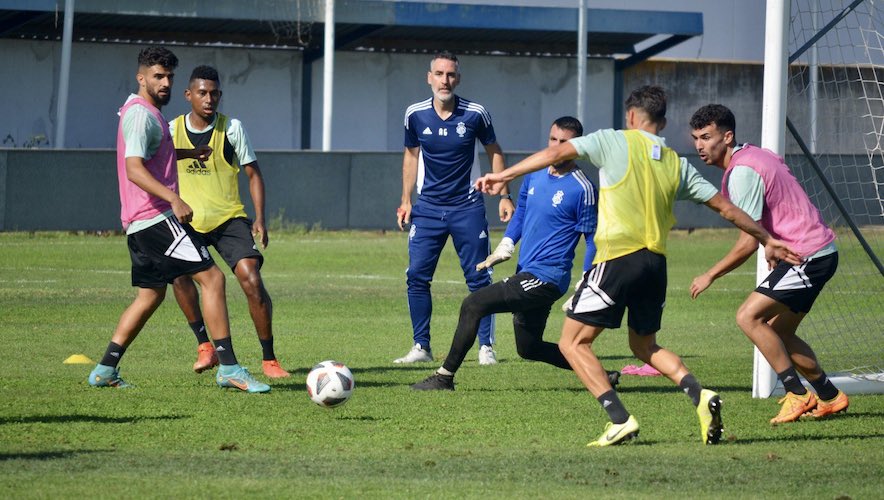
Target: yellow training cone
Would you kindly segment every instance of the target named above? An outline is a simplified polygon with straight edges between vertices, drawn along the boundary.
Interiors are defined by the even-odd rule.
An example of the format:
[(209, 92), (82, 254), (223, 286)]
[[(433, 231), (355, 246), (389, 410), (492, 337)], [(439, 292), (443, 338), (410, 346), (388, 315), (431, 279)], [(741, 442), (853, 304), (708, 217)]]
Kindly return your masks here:
[(96, 363), (88, 357), (82, 354), (75, 354), (70, 356), (63, 361), (64, 364), (93, 364)]

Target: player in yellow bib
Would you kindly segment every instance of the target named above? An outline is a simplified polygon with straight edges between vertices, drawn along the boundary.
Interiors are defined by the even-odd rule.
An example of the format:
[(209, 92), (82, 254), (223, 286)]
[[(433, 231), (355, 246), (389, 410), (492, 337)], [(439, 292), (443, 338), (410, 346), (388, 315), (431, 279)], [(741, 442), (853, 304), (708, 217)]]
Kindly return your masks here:
[[(289, 377), (289, 373), (280, 366), (274, 352), (272, 328), (272, 303), (259, 272), (264, 259), (256, 244), (256, 239), (265, 249), (269, 241), (264, 221), (264, 184), (262, 175), (247, 135), (240, 122), (217, 112), (222, 94), (217, 70), (209, 66), (198, 66), (193, 70), (185, 96), (192, 107), (191, 112), (177, 117), (169, 125), (176, 150), (208, 145), (213, 151), (208, 160), (181, 159), (177, 162), (180, 195), (193, 209), (194, 215), (191, 224), (207, 245), (212, 245), (234, 272), (248, 300), (249, 310), (262, 347), (264, 375), (273, 378)], [(207, 337), (201, 311), (198, 304), (198, 292), (192, 280), (186, 276), (174, 281), (175, 296), (198, 341), (198, 358), (192, 368), (199, 373), (218, 365), (218, 359)], [(249, 189), (255, 210), (254, 222), (248, 219), (239, 195), (238, 176), (242, 167), (248, 177)]]
[(702, 387), (677, 355), (656, 343), (656, 334), (660, 327), (667, 285), (665, 252), (668, 234), (675, 221), (673, 213), (675, 201), (681, 199), (704, 204), (763, 243), (769, 262), (784, 259), (797, 263), (797, 256), (781, 242), (773, 238), (746, 214), (727, 200), (684, 159), (668, 148), (659, 133), (665, 127), (666, 97), (662, 87), (644, 86), (633, 91), (625, 102), (627, 130), (601, 130), (540, 151), (502, 172), (484, 176), (476, 182), (480, 190), (493, 194), (507, 182), (520, 175), (581, 156), (600, 169), (599, 221), (594, 240), (597, 249), (592, 268), (586, 272), (569, 306), (558, 347), (583, 383), (606, 411), (610, 419), (603, 433), (587, 446), (607, 446), (622, 443), (638, 435), (639, 423), (625, 408), (592, 349), (593, 341), (607, 328), (619, 328), (624, 314), (628, 308), (629, 344), (634, 356), (655, 368), (675, 383), (691, 398), (700, 422), (701, 438), (705, 444), (717, 444), (722, 434), (721, 401), (718, 394)]

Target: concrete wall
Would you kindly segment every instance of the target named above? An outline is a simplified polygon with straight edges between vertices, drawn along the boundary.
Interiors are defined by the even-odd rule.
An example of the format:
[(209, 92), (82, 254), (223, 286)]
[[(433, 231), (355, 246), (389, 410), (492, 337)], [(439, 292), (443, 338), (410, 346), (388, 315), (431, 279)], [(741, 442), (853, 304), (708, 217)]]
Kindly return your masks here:
[[(734, 112), (737, 125), (737, 141), (759, 145), (761, 136), (762, 108), (763, 65), (752, 63), (713, 63), (657, 60), (645, 62), (624, 71), (624, 95), (628, 95), (629, 89), (648, 84), (661, 85), (668, 93), (667, 125), (662, 134), (667, 137), (667, 145), (685, 155), (694, 151), (688, 122), (697, 108), (710, 103), (724, 104)], [(874, 68), (851, 68), (826, 66), (821, 69), (826, 81), (820, 91), (817, 120), (818, 132), (816, 151), (828, 154), (857, 154), (876, 147), (870, 141), (869, 131), (881, 129), (882, 107), (879, 88), (863, 89), (862, 81), (875, 82)], [(810, 121), (807, 91), (807, 66), (794, 64), (790, 69), (787, 117), (791, 119), (806, 143), (810, 144)], [(800, 150), (796, 142), (786, 131), (786, 154), (799, 154)]]
[[(327, 229), (395, 229), (395, 210), (399, 203), (401, 188), (401, 153), (339, 153), (259, 151), (258, 155), (267, 188), (266, 215), (269, 222), (278, 226), (296, 224)], [(0, 231), (67, 230), (120, 230), (119, 205), (114, 152), (110, 150), (44, 150), (0, 149)], [(857, 224), (881, 224), (880, 207), (874, 202), (862, 201), (863, 190), (867, 200), (874, 197), (870, 168), (837, 168), (826, 175), (834, 179), (839, 196), (856, 216)], [(676, 208), (677, 228), (718, 227), (728, 225), (710, 210), (687, 202), (679, 202)], [(703, 165), (695, 156), (688, 159), (715, 185), (720, 185), (721, 170)], [(805, 161), (791, 156), (789, 161), (799, 179), (809, 179), (812, 175)], [(489, 198), (486, 202), (487, 216), (491, 226), (502, 227), (497, 216), (498, 200)], [(240, 192), (248, 213), (253, 214), (245, 175), (241, 175)], [(831, 202), (824, 198), (821, 207), (828, 221), (838, 216)], [(812, 181), (805, 185), (809, 193), (825, 196), (819, 182)], [(594, 167), (583, 165), (590, 178), (597, 182), (599, 173)], [(840, 157), (841, 162), (868, 161), (866, 157)], [(524, 153), (507, 155), (510, 164), (524, 157)], [(825, 157), (824, 166), (837, 157)], [(489, 171), (487, 161), (483, 160), (483, 171)], [(519, 182), (510, 188), (517, 194)]]
[[(172, 102), (162, 111), (169, 118), (189, 110), (183, 92), (192, 68), (200, 64), (211, 64), (220, 68), (224, 93), (222, 111), (236, 116), (245, 115), (248, 132), (260, 148), (299, 148), (300, 53), (292, 51), (251, 50), (211, 48), (173, 47), (179, 60)], [(68, 118), (65, 146), (69, 148), (114, 148), (118, 120), (117, 111), (129, 94), (137, 89), (135, 78), (138, 46), (114, 44), (73, 43)], [(0, 100), (0, 139), (2, 147), (22, 147), (36, 136), (44, 136), (50, 145), (55, 145), (56, 105), (61, 46), (58, 42), (38, 41), (0, 40), (0, 60), (7, 69), (0, 81), (0, 91), (6, 98)]]
[[(255, 149), (301, 149), (301, 52), (288, 50), (191, 47), (172, 47), (179, 59), (172, 101), (162, 110), (168, 119), (190, 110), (182, 95), (193, 66), (207, 63), (219, 69), (224, 96), (220, 110), (243, 121)], [(402, 122), (406, 106), (431, 96), (426, 80), (429, 55), (342, 52), (336, 53), (332, 142), (334, 151), (401, 151), (403, 142)], [(498, 139), (505, 150), (527, 150), (544, 143), (549, 124), (559, 116), (576, 113), (576, 63), (573, 59), (553, 58), (540, 59), (465, 55), (461, 57), (462, 83), (456, 92), (487, 107), (494, 121)], [(114, 148), (118, 109), (135, 88), (136, 58), (140, 46), (115, 44), (73, 43), (67, 131), (64, 145), (68, 148)], [(56, 106), (61, 44), (55, 41), (4, 40), (0, 40), (0, 60), (9, 70), (0, 81), (0, 95), (11, 97), (0, 100), (0, 147), (55, 146)], [(591, 59), (587, 69), (588, 98), (585, 121), (588, 129), (607, 127), (612, 123), (613, 61), (606, 59)], [(321, 148), (323, 59), (313, 62), (311, 125), (311, 149)]]
[[(462, 80), (455, 92), (468, 99), (481, 103), (491, 114), (498, 140), (504, 151), (527, 150), (545, 144), (550, 124), (562, 115), (576, 115), (576, 60), (560, 58), (529, 58), (474, 56), (459, 56)], [(427, 81), (430, 56), (409, 54), (373, 54), (345, 52), (335, 54), (336, 73), (332, 149), (372, 151), (401, 151), (403, 147), (403, 119), (406, 106), (432, 96)], [(612, 121), (613, 62), (605, 59), (592, 59), (587, 66), (587, 83), (590, 93), (584, 120), (587, 129), (609, 127)], [(321, 117), (322, 59), (315, 63), (313, 86), (314, 90), (312, 140), (314, 147), (321, 143)]]

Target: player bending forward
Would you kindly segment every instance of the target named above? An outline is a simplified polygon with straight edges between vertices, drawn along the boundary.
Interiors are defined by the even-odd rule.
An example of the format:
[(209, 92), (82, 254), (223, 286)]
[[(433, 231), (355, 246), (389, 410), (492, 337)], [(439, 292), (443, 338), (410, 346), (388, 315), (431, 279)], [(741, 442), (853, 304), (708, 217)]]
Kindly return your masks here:
[(538, 152), (503, 172), (486, 175), (477, 182), (479, 189), (493, 193), (516, 176), (579, 157), (585, 158), (600, 169), (599, 221), (595, 236), (596, 252), (592, 269), (585, 274), (571, 303), (558, 345), (579, 378), (607, 412), (610, 420), (603, 433), (587, 446), (606, 446), (618, 444), (635, 437), (639, 431), (639, 421), (626, 410), (592, 349), (592, 344), (606, 328), (619, 328), (624, 311), (628, 308), (629, 344), (634, 356), (655, 368), (679, 386), (692, 400), (700, 421), (701, 439), (708, 444), (718, 443), (722, 432), (721, 402), (718, 394), (702, 387), (677, 355), (656, 343), (656, 334), (660, 326), (667, 284), (665, 252), (668, 234), (675, 221), (673, 213), (675, 200), (686, 199), (705, 204), (764, 243), (769, 263), (784, 258), (798, 260), (782, 242), (774, 239), (747, 215), (720, 195), (686, 160), (667, 147), (658, 133), (665, 126), (666, 96), (659, 86), (646, 86), (635, 89), (625, 101), (627, 130), (600, 130)]
[[(796, 330), (824, 286), (836, 271), (838, 260), (834, 232), (828, 227), (781, 157), (767, 150), (748, 144), (737, 144), (735, 140), (735, 116), (726, 106), (712, 104), (700, 108), (691, 119), (690, 124), (696, 149), (704, 163), (723, 169), (722, 194), (746, 212), (772, 234), (784, 241), (805, 259), (797, 266), (782, 261), (747, 298), (737, 312), (737, 323), (774, 369), (787, 392), (779, 402), (783, 406), (770, 423), (775, 424), (792, 422), (803, 416), (819, 418), (846, 411), (849, 404), (848, 397), (834, 386), (821, 368), (811, 347), (796, 335)], [(755, 240), (743, 232), (731, 251), (705, 273), (695, 278), (691, 285), (691, 297), (696, 298), (717, 279), (743, 264), (756, 250)], [(802, 385), (797, 372), (804, 375), (816, 392), (816, 396)]]
[[(521, 249), (515, 275), (471, 293), (463, 300), (458, 324), (449, 354), (441, 368), (425, 380), (411, 386), (417, 390), (453, 390), (455, 373), (476, 340), (481, 319), (492, 313), (512, 312), (517, 351), (522, 358), (543, 362), (565, 369), (572, 369), (556, 344), (544, 341), (543, 335), (552, 304), (568, 290), (575, 249), (582, 234), (586, 240), (585, 271), (596, 253), (593, 239), (597, 218), (597, 189), (573, 161), (565, 161), (529, 175), (522, 184), (517, 207), (500, 244), (488, 258), (476, 266), (477, 270), (485, 269), (511, 258), (516, 243), (521, 240)], [(552, 146), (583, 134), (582, 124), (575, 118), (566, 116), (556, 120), (551, 127), (548, 144)], [(616, 384), (620, 372), (610, 372), (611, 383)]]

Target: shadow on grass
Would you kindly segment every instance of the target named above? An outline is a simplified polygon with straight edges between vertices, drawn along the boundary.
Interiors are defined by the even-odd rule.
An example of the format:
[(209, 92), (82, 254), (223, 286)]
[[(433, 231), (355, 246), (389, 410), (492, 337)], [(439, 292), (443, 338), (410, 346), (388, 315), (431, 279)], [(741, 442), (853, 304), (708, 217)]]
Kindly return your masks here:
[(0, 453), (0, 462), (12, 460), (40, 460), (38, 461), (65, 459), (74, 457), (81, 454), (98, 453), (113, 453), (115, 450), (72, 450), (70, 451), (55, 451), (33, 452), (9, 453)]
[(112, 417), (97, 415), (86, 415), (74, 414), (72, 415), (42, 415), (11, 417), (0, 417), (0, 425), (31, 423), (71, 423), (80, 422), (103, 423), (130, 423), (142, 421), (167, 420), (175, 420), (189, 418), (191, 416), (177, 415), (145, 416), (117, 417)]
[[(580, 393), (589, 392), (584, 387), (533, 387), (529, 386), (521, 387), (495, 387), (474, 385), (467, 381), (457, 386), (459, 390), (474, 392), (522, 392), (529, 393), (538, 392), (561, 391)], [(673, 384), (658, 386), (636, 386), (624, 387), (622, 384), (617, 386), (617, 393), (629, 393), (666, 394), (681, 393), (681, 390)], [(741, 386), (723, 386), (714, 388), (719, 391), (748, 391), (752, 388)], [(392, 386), (403, 384), (388, 384)], [(526, 380), (526, 384), (530, 382)]]
[[(356, 389), (370, 387), (395, 387), (404, 385), (408, 385), (394, 382), (384, 382), (362, 381), (357, 377), (355, 377), (357, 380), (355, 385)], [(289, 391), (305, 391), (305, 382), (291, 382), (293, 383), (279, 384), (273, 384), (272, 387), (274, 391), (280, 390)]]
[(818, 441), (838, 441), (848, 439), (856, 439), (860, 440), (873, 439), (884, 439), (884, 433), (870, 433), (866, 434), (841, 434), (821, 435), (817, 434), (809, 435), (799, 434), (784, 436), (770, 436), (750, 438), (744, 438), (734, 437), (722, 443), (729, 445), (745, 445), (769, 442), (795, 442)]
[(338, 420), (363, 421), (372, 421), (389, 420), (389, 418), (378, 418), (371, 416), (363, 415), (361, 416), (336, 416), (337, 421)]
[[(617, 393), (661, 393), (682, 392), (675, 384), (669, 383), (668, 379), (658, 378), (667, 382), (664, 386), (648, 386), (644, 385), (634, 386), (625, 386), (621, 383), (617, 388)], [(751, 386), (747, 385), (734, 385), (730, 386), (724, 385), (715, 385), (708, 388), (720, 393), (725, 392), (751, 392)]]
[(351, 368), (351, 370), (354, 374), (378, 372), (403, 371), (432, 371), (439, 367), (439, 363), (428, 362), (427, 363), (405, 364), (394, 364), (382, 366)]

